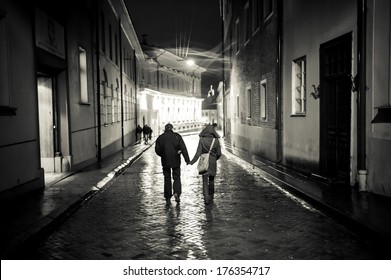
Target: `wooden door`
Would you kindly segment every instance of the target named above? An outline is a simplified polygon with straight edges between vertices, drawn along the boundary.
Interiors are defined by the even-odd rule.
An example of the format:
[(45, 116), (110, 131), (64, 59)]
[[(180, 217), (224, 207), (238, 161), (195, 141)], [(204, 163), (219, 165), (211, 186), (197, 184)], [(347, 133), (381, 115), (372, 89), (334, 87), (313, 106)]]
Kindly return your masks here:
[(352, 40), (351, 33), (338, 38), (321, 45), (320, 50), (321, 109), (320, 121), (321, 125), (321, 148), (320, 153), (321, 173), (333, 181), (345, 183), (349, 182), (350, 172), (350, 155), (351, 101), (351, 81), (350, 76), (351, 72), (352, 46)]

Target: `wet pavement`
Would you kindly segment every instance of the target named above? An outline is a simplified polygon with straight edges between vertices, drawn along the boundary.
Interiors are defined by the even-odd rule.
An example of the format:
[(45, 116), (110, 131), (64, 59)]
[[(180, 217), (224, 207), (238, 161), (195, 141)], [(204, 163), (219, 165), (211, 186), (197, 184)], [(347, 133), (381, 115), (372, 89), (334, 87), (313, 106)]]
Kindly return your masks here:
[[(104, 176), (110, 173), (114, 161), (118, 163), (118, 156), (100, 172), (95, 172), (95, 181), (106, 182), (101, 184), (102, 188), (87, 199), (65, 219), (56, 225), (55, 231), (42, 234), (28, 246), (14, 252), (11, 258), (16, 259), (195, 259), (280, 259), (284, 260), (297, 259), (375, 259), (389, 258), (371, 244), (371, 236), (356, 234), (351, 227), (347, 227), (281, 187), (282, 183), (277, 180), (278, 176), (269, 175), (255, 165), (242, 160), (223, 149), (224, 154), (218, 162), (215, 201), (210, 205), (205, 205), (202, 196), (201, 177), (197, 174), (196, 165), (190, 166), (182, 165), (182, 193), (180, 205), (173, 201), (172, 206), (166, 206), (163, 194), (163, 177), (159, 158), (155, 154), (153, 148), (146, 149), (140, 145), (140, 157), (134, 158), (131, 165), (123, 170), (117, 177)], [(184, 137), (191, 157), (195, 154), (198, 138), (197, 134)], [(80, 175), (80, 185), (88, 184), (81, 181), (87, 176)], [(124, 155), (122, 160), (125, 164), (129, 155)], [(69, 177), (77, 180), (76, 174)]]

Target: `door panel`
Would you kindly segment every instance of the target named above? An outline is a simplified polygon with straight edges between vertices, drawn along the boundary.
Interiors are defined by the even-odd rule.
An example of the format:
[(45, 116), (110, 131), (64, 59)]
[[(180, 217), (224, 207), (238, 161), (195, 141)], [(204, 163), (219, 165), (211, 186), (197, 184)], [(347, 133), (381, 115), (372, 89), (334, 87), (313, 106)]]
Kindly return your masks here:
[(52, 78), (50, 77), (39, 76), (37, 81), (38, 87), (38, 98), (39, 120), (40, 149), (41, 159), (41, 165), (45, 172), (54, 172), (54, 145), (53, 124), (54, 120), (53, 105), (53, 101)]
[(321, 45), (320, 52), (321, 61), (320, 66), (321, 93), (322, 91), (321, 102), (321, 171), (323, 175), (338, 182), (348, 182), (350, 174), (350, 135), (351, 113), (351, 92), (350, 81), (351, 57), (351, 35), (349, 34)]

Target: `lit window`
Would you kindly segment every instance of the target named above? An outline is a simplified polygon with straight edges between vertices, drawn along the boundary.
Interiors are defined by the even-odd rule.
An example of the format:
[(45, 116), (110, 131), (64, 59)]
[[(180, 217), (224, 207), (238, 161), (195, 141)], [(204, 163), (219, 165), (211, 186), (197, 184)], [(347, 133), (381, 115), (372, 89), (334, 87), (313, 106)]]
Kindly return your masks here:
[(129, 107), (130, 107), (129, 112), (128, 119), (132, 119), (131, 118), (133, 115), (135, 103), (135, 99), (133, 95), (133, 90), (134, 89), (130, 88), (130, 92)]
[(126, 84), (124, 85), (123, 102), (123, 117), (124, 121), (128, 119), (128, 116), (127, 118), (129, 108), (128, 103), (128, 93)]
[(88, 103), (88, 94), (87, 75), (87, 57), (86, 52), (83, 48), (79, 47), (79, 68), (80, 88), (80, 102), (83, 103)]
[(240, 99), (238, 94), (236, 97), (236, 117), (239, 118), (240, 116)]
[(292, 114), (306, 114), (306, 58), (302, 57), (294, 61), (292, 65)]
[(103, 79), (101, 83), (101, 123), (106, 124), (107, 124), (108, 116), (109, 112), (108, 108), (111, 108), (111, 105), (109, 103), (109, 99), (111, 103), (111, 98), (110, 96), (111, 92), (109, 89), (108, 85), (108, 81), (107, 74), (105, 70), (103, 70)]
[(118, 108), (119, 102), (119, 92), (120, 88), (119, 87), (119, 82), (117, 78), (116, 80), (116, 85), (115, 89), (113, 88), (112, 87), (113, 92), (112, 105), (112, 121), (113, 123), (119, 121), (120, 121), (119, 114), (119, 106)]
[(114, 39), (115, 47), (114, 51), (115, 55), (115, 64), (118, 65), (118, 37), (116, 33), (115, 34), (115, 41)]
[(260, 116), (261, 120), (266, 120), (267, 113), (266, 110), (267, 106), (266, 105), (267, 99), (266, 101), (267, 91), (267, 80), (262, 80), (260, 84)]

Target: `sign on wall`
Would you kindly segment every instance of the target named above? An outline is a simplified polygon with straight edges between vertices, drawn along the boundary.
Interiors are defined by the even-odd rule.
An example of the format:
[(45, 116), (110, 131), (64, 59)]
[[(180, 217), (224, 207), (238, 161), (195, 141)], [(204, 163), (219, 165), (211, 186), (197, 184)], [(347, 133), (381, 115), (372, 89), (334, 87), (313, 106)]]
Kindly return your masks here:
[(35, 16), (36, 38), (36, 46), (46, 51), (63, 59), (65, 59), (65, 50), (64, 29), (61, 25), (41, 11), (36, 8)]

